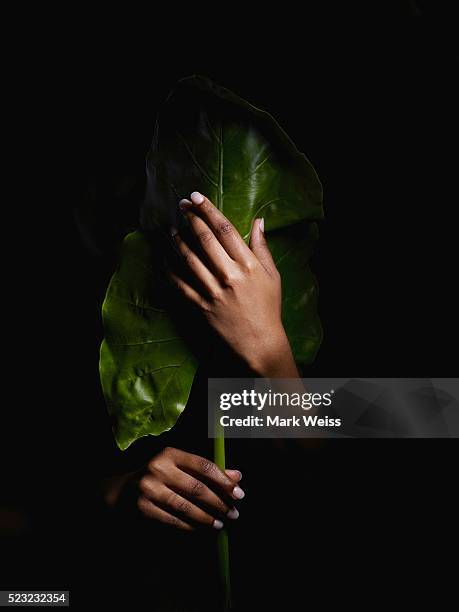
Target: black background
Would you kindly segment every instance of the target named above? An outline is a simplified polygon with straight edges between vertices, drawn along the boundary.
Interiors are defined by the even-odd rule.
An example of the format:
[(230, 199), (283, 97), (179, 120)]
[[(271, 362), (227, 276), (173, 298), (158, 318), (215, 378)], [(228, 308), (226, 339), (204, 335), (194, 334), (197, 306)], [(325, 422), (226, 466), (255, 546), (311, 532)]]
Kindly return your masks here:
[[(262, 16), (226, 6), (216, 28), (193, 12), (157, 13), (143, 33), (128, 24), (116, 28), (109, 22), (71, 35), (62, 58), (60, 45), (48, 52), (53, 74), (46, 81), (38, 74), (30, 75), (29, 94), (36, 97), (41, 140), (22, 141), (24, 166), (16, 190), (15, 255), (22, 273), (15, 276), (10, 291), (19, 330), (12, 347), (15, 365), (3, 403), (2, 513), (4, 542), (2, 588), (70, 588), (79, 603), (98, 583), (115, 600), (132, 594), (132, 582), (121, 583), (117, 571), (132, 564), (131, 534), (106, 512), (100, 496), (101, 477), (136, 465), (153, 447), (144, 442), (124, 457), (115, 449), (98, 382), (97, 361), (101, 336), (100, 303), (114, 265), (120, 238), (137, 223), (137, 205), (143, 190), (144, 157), (152, 137), (157, 109), (177, 79), (193, 73), (206, 75), (272, 113), (314, 165), (324, 185), (325, 220), (312, 266), (320, 283), (320, 310), (325, 336), (319, 355), (307, 376), (448, 377), (457, 375), (457, 307), (456, 172), (457, 52), (452, 11), (436, 2), (356, 3), (338, 8), (331, 3), (297, 14), (265, 8)], [(233, 452), (236, 463), (243, 456), (249, 464), (246, 521), (234, 546), (243, 570), (237, 586), (248, 602), (260, 595), (248, 578), (260, 579), (267, 567), (253, 551), (263, 544), (272, 574), (263, 588), (266, 599), (280, 597), (286, 609), (297, 609), (313, 597), (329, 599), (329, 588), (345, 602), (355, 602), (369, 586), (375, 598), (390, 597), (396, 585), (410, 599), (431, 594), (439, 601), (450, 583), (448, 554), (457, 538), (456, 442), (451, 440), (351, 440), (276, 453), (263, 444)], [(32, 179), (27, 167), (41, 162), (47, 191), (25, 198), (21, 187)], [(155, 548), (143, 550), (145, 563), (155, 555)], [(146, 602), (140, 588), (138, 610)], [(64, 26), (58, 40), (68, 38)]]

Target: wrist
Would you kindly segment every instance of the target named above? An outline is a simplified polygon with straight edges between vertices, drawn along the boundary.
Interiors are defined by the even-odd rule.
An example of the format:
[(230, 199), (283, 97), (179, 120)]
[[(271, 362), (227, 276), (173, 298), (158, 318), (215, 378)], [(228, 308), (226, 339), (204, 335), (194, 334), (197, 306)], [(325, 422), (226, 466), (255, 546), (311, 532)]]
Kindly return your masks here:
[(268, 339), (264, 341), (254, 355), (249, 364), (250, 369), (259, 377), (264, 378), (296, 378), (300, 376), (295, 362), (287, 336), (283, 327), (282, 327), (274, 333), (270, 334)]

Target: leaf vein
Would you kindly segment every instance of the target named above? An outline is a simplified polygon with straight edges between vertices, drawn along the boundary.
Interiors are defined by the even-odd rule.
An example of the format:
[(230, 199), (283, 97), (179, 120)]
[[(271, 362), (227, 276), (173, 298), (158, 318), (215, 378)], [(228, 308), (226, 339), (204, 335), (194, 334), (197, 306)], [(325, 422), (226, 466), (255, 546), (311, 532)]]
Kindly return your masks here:
[(117, 295), (112, 293), (110, 296), (111, 299), (114, 299), (119, 301), (133, 306), (139, 309), (151, 310), (155, 312), (162, 313), (166, 313), (166, 310), (162, 309), (159, 309), (152, 306), (149, 306), (136, 303), (130, 300), (125, 299)]
[(189, 154), (193, 162), (197, 168), (201, 173), (214, 187), (218, 189), (218, 185), (207, 173), (203, 168), (193, 153), (185, 139), (181, 133), (177, 132)]
[(112, 346), (139, 346), (147, 344), (165, 343), (179, 340), (181, 338), (177, 337), (173, 337), (175, 338), (158, 339), (152, 340), (147, 340), (139, 342), (129, 343), (116, 343), (110, 342), (111, 347)]
[(233, 184), (233, 187), (239, 185), (244, 182), (255, 174), (270, 158), (270, 154), (268, 154), (251, 172), (237, 181)]

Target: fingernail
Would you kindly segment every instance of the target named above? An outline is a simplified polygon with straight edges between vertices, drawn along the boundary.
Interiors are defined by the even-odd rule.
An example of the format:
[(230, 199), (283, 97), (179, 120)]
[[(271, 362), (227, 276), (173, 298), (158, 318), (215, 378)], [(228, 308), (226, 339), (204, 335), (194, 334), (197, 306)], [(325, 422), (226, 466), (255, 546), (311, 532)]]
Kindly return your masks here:
[(171, 227), (170, 229), (170, 233), (172, 237), (174, 237), (178, 234), (178, 230), (174, 227)]
[(192, 205), (192, 203), (190, 200), (186, 199), (181, 199), (179, 203), (179, 207), (180, 209), (184, 209), (188, 207), (190, 205)]
[(236, 508), (232, 508), (229, 512), (228, 510), (227, 517), (230, 519), (234, 520), (238, 518), (239, 516), (239, 512)]
[(264, 218), (261, 218), (260, 222), (259, 223), (259, 227), (260, 231), (264, 233)]
[(215, 519), (213, 523), (213, 528), (219, 530), (223, 528), (223, 522), (217, 519)]
[(238, 473), (239, 477), (238, 475), (238, 480), (239, 482), (242, 478), (242, 473), (238, 470), (233, 470)]
[(191, 194), (191, 199), (194, 204), (199, 205), (203, 203), (205, 199), (203, 195), (200, 193), (196, 191), (192, 193)]
[(244, 498), (245, 494), (245, 493), (239, 486), (235, 486), (233, 490), (233, 496), (238, 499), (240, 499)]

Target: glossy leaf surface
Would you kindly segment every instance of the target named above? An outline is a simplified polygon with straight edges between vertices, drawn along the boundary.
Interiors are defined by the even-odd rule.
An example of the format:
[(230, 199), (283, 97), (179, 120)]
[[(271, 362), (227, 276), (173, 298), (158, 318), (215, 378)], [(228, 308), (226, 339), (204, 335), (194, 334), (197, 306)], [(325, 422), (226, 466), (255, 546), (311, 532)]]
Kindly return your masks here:
[(155, 289), (161, 287), (155, 263), (152, 259), (152, 249), (142, 232), (137, 231), (127, 235), (124, 241), (118, 269), (111, 279), (102, 308), (105, 335), (100, 354), (100, 377), (108, 408), (114, 422), (113, 429), (119, 447), (124, 450), (135, 440), (148, 434), (159, 435), (173, 426), (186, 405), (197, 365), (196, 360), (187, 348), (171, 318), (165, 310), (162, 296), (155, 293)]

